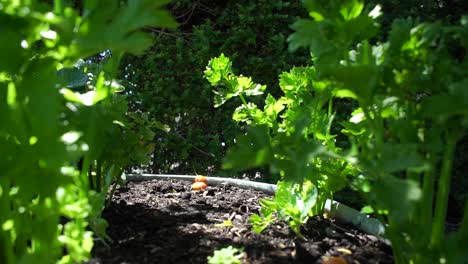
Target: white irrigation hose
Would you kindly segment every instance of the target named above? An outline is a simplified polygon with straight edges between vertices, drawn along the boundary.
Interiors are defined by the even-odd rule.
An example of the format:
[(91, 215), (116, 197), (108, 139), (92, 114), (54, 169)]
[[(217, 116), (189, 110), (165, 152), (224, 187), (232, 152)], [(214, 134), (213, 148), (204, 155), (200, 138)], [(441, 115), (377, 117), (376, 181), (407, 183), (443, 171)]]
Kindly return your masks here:
[[(250, 181), (232, 178), (214, 177), (205, 176), (207, 181), (208, 185), (217, 185), (229, 183), (230, 184), (237, 187), (247, 189), (253, 189), (265, 192), (265, 193), (274, 195), (276, 189), (276, 185), (272, 184)], [(127, 180), (133, 181), (137, 181), (154, 180), (152, 179), (161, 180), (169, 180), (171, 179), (176, 180), (180, 180), (193, 182), (196, 176), (192, 175), (177, 175), (155, 174), (125, 174)]]
[[(343, 223), (351, 224), (362, 231), (368, 234), (381, 237), (385, 234), (385, 227), (378, 219), (370, 218), (356, 210), (341, 203), (327, 199), (323, 210), (331, 217)], [(218, 185), (227, 183), (240, 188), (258, 190), (274, 196), (277, 186), (273, 184), (264, 183), (238, 179), (218, 177), (206, 177), (207, 181), (209, 185)], [(162, 180), (180, 180), (193, 182), (196, 176), (194, 175), (177, 175), (155, 174), (125, 174), (126, 180), (131, 181)]]

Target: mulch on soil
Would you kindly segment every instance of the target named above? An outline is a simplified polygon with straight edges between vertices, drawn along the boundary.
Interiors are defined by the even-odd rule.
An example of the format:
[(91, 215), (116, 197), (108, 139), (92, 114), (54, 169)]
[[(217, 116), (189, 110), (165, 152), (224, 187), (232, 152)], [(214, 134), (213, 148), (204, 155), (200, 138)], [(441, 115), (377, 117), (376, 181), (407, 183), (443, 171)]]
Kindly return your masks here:
[[(117, 189), (110, 206), (104, 210), (103, 217), (110, 223), (107, 232), (113, 241), (108, 248), (97, 239), (93, 252), (93, 258), (88, 263), (207, 263), (207, 257), (212, 255), (213, 251), (230, 245), (244, 249), (242, 263), (324, 263), (328, 256), (339, 256), (346, 259), (347, 263), (393, 263), (391, 248), (382, 241), (373, 236), (365, 234), (350, 226), (342, 225), (333, 220), (320, 217), (313, 217), (304, 226), (302, 232), (306, 240), (299, 240), (284, 222), (277, 222), (260, 234), (253, 232), (248, 221), (251, 214), (259, 212), (260, 206), (258, 200), (269, 196), (254, 190), (246, 190), (228, 185), (210, 186), (204, 191), (191, 191), (191, 182), (177, 181), (154, 181), (130, 182), (124, 187)], [(232, 223), (232, 227), (221, 224), (229, 219)]]

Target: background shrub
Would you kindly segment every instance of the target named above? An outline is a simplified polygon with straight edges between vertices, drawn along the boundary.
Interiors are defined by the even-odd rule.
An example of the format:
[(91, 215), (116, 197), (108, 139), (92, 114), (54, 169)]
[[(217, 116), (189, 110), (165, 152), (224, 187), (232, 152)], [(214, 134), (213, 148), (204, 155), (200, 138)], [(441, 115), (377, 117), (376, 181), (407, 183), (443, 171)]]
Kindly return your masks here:
[(214, 109), (212, 105), (213, 94), (210, 85), (203, 78), (203, 72), (209, 59), (223, 52), (232, 58), (238, 73), (252, 76), (256, 82), (268, 85), (270, 93), (276, 94), (280, 91), (277, 85), (278, 74), (289, 69), (293, 66), (307, 64), (310, 59), (305, 50), (295, 53), (288, 52), (286, 38), (291, 32), (289, 26), (297, 17), (306, 15), (300, 1), (287, 1), (245, 0), (241, 1), (173, 1), (170, 8), (181, 26), (175, 32), (153, 28), (146, 29), (154, 34), (155, 44), (142, 56), (126, 56), (120, 73), (129, 81), (129, 101), (133, 111), (149, 112), (150, 116), (169, 126), (171, 130), (167, 133), (158, 132), (155, 138), (156, 148), (153, 154), (151, 167), (144, 170), (156, 173), (218, 173), (225, 149), (234, 143), (234, 137), (243, 129), (232, 122), (231, 115), (237, 102), (231, 103), (221, 109)]

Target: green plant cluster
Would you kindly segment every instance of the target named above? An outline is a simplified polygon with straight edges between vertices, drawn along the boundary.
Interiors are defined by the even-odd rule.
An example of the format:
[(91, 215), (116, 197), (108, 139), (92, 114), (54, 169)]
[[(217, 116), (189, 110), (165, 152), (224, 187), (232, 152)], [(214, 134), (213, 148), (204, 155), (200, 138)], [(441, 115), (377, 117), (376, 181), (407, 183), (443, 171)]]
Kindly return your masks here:
[(181, 26), (175, 31), (162, 30), (155, 28), (147, 28), (148, 32), (152, 32), (156, 43), (142, 56), (126, 56), (120, 72), (129, 82), (129, 98), (132, 110), (149, 112), (150, 116), (167, 125), (171, 130), (167, 133), (159, 131), (155, 138), (156, 147), (153, 157), (153, 173), (175, 172), (180, 173), (214, 173), (218, 171), (226, 148), (234, 144), (235, 135), (242, 130), (230, 118), (231, 112), (235, 107), (235, 103), (230, 104), (221, 110), (215, 110), (211, 102), (213, 95), (211, 87), (204, 81), (202, 71), (210, 58), (224, 52), (235, 58), (236, 68), (269, 85), (278, 93), (279, 89), (275, 81), (279, 73), (295, 65), (306, 64), (310, 59), (305, 49), (295, 54), (288, 53), (286, 38), (292, 32), (289, 26), (298, 16), (306, 14), (299, 1), (271, 1), (243, 0), (239, 1), (173, 1), (170, 5)]
[(243, 253), (243, 249), (241, 248), (235, 248), (231, 246), (227, 246), (229, 247), (222, 248), (214, 251), (213, 256), (209, 256), (207, 259), (209, 264), (240, 264), (241, 262), (240, 258), (242, 257)]
[[(395, 19), (412, 17), (415, 23), (437, 21), (441, 21), (447, 24), (458, 25), (462, 16), (466, 13), (466, 8), (463, 8), (466, 4), (464, 0), (426, 0), (428, 1), (410, 0), (403, 1), (397, 0), (391, 0), (377, 1), (371, 0), (366, 2), (371, 5), (381, 4), (383, 14), (379, 21), (381, 25), (381, 29), (374, 39), (384, 40), (388, 39), (388, 34)], [(464, 203), (468, 193), (468, 178), (464, 177), (464, 173), (466, 164), (464, 157), (468, 144), (468, 136), (466, 136), (457, 143), (457, 149), (455, 153), (454, 168), (454, 174), (452, 177), (452, 187), (450, 193), (450, 204), (449, 208), (450, 212), (450, 217), (455, 218), (460, 218), (462, 214)], [(467, 52), (457, 45), (449, 45), (450, 52), (456, 57), (463, 58)]]
[[(152, 38), (138, 30), (144, 26), (175, 26), (176, 24), (162, 8), (164, 1), (129, 1), (126, 5), (113, 0), (103, 1), (84, 1), (82, 13), (64, 4), (62, 0), (53, 1), (53, 5), (38, 1), (17, 1), (1, 0), (0, 5), (0, 150), (0, 264), (23, 263), (79, 263), (89, 258), (94, 238), (90, 228), (98, 235), (105, 239), (106, 222), (100, 217), (108, 187), (121, 173), (123, 168), (134, 162), (144, 162), (152, 148), (153, 128), (160, 126), (145, 114), (127, 114), (127, 98), (122, 92), (123, 88), (114, 77), (121, 57), (124, 52), (136, 53), (151, 45)], [(101, 52), (106, 59), (99, 64), (87, 58)]]
[(276, 100), (270, 93), (266, 97), (263, 110), (245, 98), (262, 94), (266, 86), (253, 83), (249, 77), (237, 76), (233, 73), (230, 60), (223, 55), (212, 59), (204, 73), (210, 84), (221, 87), (215, 91), (214, 106), (219, 107), (230, 99), (238, 96), (244, 104), (234, 110), (233, 120), (251, 125), (246, 134), (239, 138), (237, 147), (227, 152), (222, 168), (242, 170), (265, 165), (270, 165), (272, 173), (277, 176), (276, 180), (285, 180), (280, 182), (274, 200), (264, 201), (263, 220), (256, 214), (253, 219), (254, 228), (260, 231), (277, 218), (273, 216), (274, 212), (281, 218), (288, 221), (293, 231), (300, 236), (300, 226), (308, 219), (310, 211), (315, 214), (321, 211), (327, 199), (331, 199), (334, 192), (338, 191), (346, 185), (346, 177), (355, 173), (356, 169), (338, 155), (342, 151), (335, 143), (335, 135), (331, 134), (331, 127), (335, 117), (332, 107), (332, 90), (328, 82), (320, 82), (314, 67), (295, 67), (291, 71), (281, 74), (279, 83), (284, 95)]
[[(223, 55), (211, 60), (204, 73), (210, 84), (220, 87), (215, 92), (223, 100), (215, 100), (216, 107), (235, 96), (241, 98), (242, 103), (233, 114), (234, 120), (250, 124), (248, 132), (239, 139), (237, 146), (229, 150), (223, 166), (241, 169), (266, 165), (279, 174), (281, 181), (274, 199), (262, 201), (262, 214), (253, 216), (251, 220), (257, 230), (261, 230), (277, 216), (289, 222), (291, 227), (300, 237), (300, 225), (306, 221), (308, 216), (320, 213), (323, 208), (322, 199), (332, 197), (336, 191), (347, 185), (361, 192), (372, 210), (387, 224), (385, 236), (391, 240), (396, 263), (464, 263), (468, 257), (463, 245), (468, 244), (468, 202), (459, 231), (449, 234), (444, 233), (455, 148), (457, 143), (466, 133), (467, 124), (468, 58), (452, 52), (454, 46), (462, 50), (468, 49), (468, 16), (463, 16), (457, 25), (446, 25), (440, 22), (416, 23), (411, 18), (394, 20), (386, 41), (376, 42), (375, 37), (380, 31), (378, 19), (381, 15), (380, 6), (366, 6), (362, 1), (330, 1), (308, 0), (304, 2), (311, 18), (297, 20), (292, 26), (295, 31), (288, 39), (291, 51), (303, 46), (310, 49), (314, 66), (295, 68), (280, 76), (280, 86), (285, 96), (277, 97), (267, 94), (263, 107), (246, 100), (248, 95), (260, 94), (258, 87), (263, 87), (252, 82), (250, 78), (234, 75), (230, 60)], [(338, 114), (334, 104), (343, 98), (354, 101), (355, 108), (345, 120), (335, 118)], [(336, 138), (343, 135), (349, 138), (349, 147), (336, 147)], [(339, 131), (339, 136), (330, 132)]]

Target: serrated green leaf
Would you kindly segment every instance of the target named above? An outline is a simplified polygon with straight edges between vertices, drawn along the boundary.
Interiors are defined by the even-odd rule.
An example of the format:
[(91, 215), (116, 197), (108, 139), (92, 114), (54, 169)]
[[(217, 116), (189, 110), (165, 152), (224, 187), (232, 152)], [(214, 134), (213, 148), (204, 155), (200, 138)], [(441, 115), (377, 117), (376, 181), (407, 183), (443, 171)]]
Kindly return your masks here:
[[(204, 70), (205, 77), (213, 86), (220, 86), (218, 90), (212, 90), (215, 95), (214, 100), (214, 106), (218, 107), (222, 105), (231, 98), (244, 95), (249, 96), (261, 95), (266, 88), (266, 86), (254, 83), (250, 77), (236, 76), (232, 72), (230, 59), (221, 54), (219, 57), (211, 59), (205, 71)], [(240, 119), (245, 119), (244, 117), (240, 117)]]
[(285, 98), (281, 98), (278, 100), (277, 100), (272, 96), (269, 93), (265, 101), (265, 105), (264, 110), (266, 115), (268, 116), (276, 119), (277, 115), (285, 108), (285, 104), (286, 104), (288, 100)]
[(238, 122), (245, 122), (248, 124), (259, 125), (268, 124), (268, 121), (264, 112), (261, 111), (256, 105), (252, 103), (248, 103), (247, 105), (242, 105), (235, 109), (232, 119)]
[(253, 225), (252, 228), (256, 233), (261, 233), (264, 229), (268, 227), (269, 225), (273, 220), (273, 218), (271, 214), (267, 215), (264, 215), (263, 219), (260, 215), (256, 214), (254, 214), (249, 217), (249, 222)]
[(232, 64), (228, 58), (222, 53), (219, 57), (212, 58), (209, 62), (207, 68), (204, 72), (204, 77), (209, 81), (211, 85), (215, 86), (219, 84), (220, 81), (227, 78), (229, 73), (231, 73), (232, 69), (231, 71)]
[(255, 84), (255, 83), (246, 89), (242, 91), (248, 96), (251, 96), (262, 95), (264, 92), (266, 88), (266, 86), (265, 85)]
[(119, 7), (118, 2), (106, 0), (97, 2), (96, 7), (104, 12), (92, 12), (80, 23), (79, 34), (76, 38), (76, 44), (73, 48), (75, 57), (85, 57), (96, 53), (106, 49), (110, 49), (117, 54), (121, 52), (128, 52), (136, 54), (140, 53), (152, 43), (152, 37), (147, 33), (137, 31), (146, 26), (151, 27), (161, 27), (172, 28), (178, 25), (171, 17), (168, 12), (161, 9), (167, 1), (154, 0), (133, 1), (129, 1), (125, 8)]
[(294, 23), (291, 27), (295, 32), (288, 37), (289, 47), (289, 51), (294, 51), (301, 47), (305, 47), (310, 48), (314, 56), (319, 56), (329, 51), (333, 48), (334, 45), (335, 44), (328, 40), (324, 37), (325, 33), (324, 31), (325, 29), (322, 25), (315, 21), (308, 19), (300, 19)]
[(237, 78), (237, 84), (239, 90), (244, 91), (250, 88), (253, 84), (252, 79), (249, 77), (248, 77), (241, 76)]

